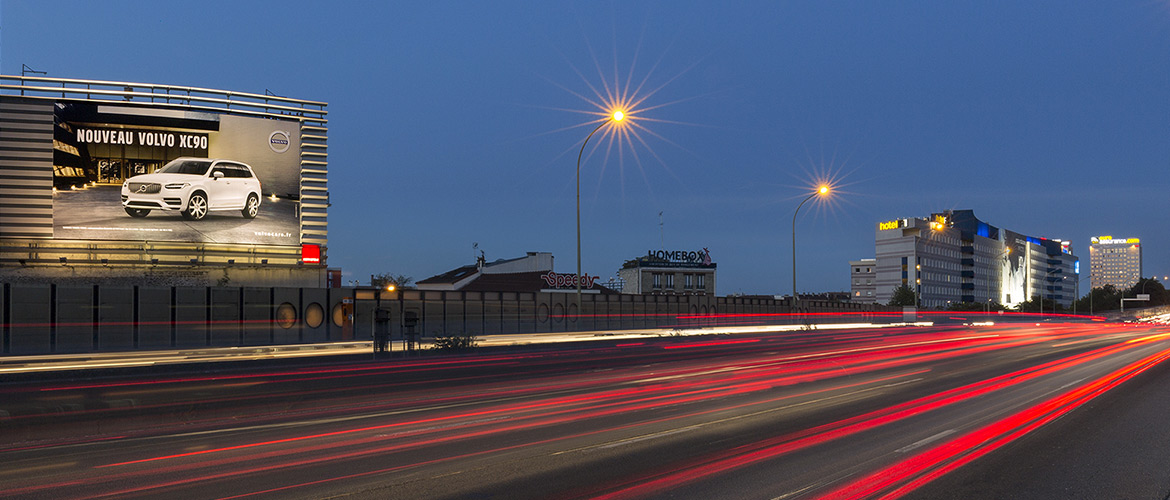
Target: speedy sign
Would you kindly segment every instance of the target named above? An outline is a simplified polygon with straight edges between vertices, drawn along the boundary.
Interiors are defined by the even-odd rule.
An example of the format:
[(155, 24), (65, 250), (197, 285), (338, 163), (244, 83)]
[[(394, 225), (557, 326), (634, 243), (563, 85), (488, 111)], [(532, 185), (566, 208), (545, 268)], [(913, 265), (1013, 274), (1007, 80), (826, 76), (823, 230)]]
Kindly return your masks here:
[[(559, 288), (576, 287), (578, 275), (574, 274), (565, 274), (553, 273), (551, 271), (541, 276), (546, 282), (550, 288)], [(585, 275), (581, 281), (582, 288), (592, 288), (595, 281), (600, 276), (593, 276)]]

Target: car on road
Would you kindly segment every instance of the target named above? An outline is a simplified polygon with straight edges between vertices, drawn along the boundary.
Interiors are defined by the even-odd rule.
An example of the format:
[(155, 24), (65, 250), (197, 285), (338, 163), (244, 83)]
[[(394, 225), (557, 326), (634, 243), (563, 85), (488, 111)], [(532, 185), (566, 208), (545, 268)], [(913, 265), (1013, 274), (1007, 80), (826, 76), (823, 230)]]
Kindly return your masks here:
[(201, 220), (211, 211), (239, 210), (245, 218), (251, 219), (257, 216), (261, 201), (261, 185), (250, 165), (234, 160), (182, 157), (171, 161), (155, 172), (131, 177), (123, 183), (121, 191), (121, 202), (126, 212), (133, 217), (146, 217), (152, 210), (177, 211), (187, 220)]

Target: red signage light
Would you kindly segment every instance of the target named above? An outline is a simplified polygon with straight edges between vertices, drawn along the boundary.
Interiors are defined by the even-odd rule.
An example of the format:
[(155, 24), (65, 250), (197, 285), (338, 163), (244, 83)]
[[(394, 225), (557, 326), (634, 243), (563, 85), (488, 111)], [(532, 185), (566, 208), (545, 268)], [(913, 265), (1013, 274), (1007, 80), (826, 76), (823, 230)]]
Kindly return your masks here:
[(320, 264), (320, 246), (313, 244), (302, 244), (301, 257), (301, 262), (308, 264)]

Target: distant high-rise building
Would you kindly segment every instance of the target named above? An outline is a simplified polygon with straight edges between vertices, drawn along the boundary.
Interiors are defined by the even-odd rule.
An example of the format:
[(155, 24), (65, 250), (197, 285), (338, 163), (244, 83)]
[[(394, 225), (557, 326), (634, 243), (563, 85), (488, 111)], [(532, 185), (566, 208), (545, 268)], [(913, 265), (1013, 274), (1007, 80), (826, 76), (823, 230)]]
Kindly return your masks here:
[(1142, 276), (1142, 252), (1139, 238), (1114, 238), (1110, 236), (1091, 237), (1090, 252), (1090, 282), (1092, 288), (1099, 288), (1109, 284), (1121, 289), (1126, 289), (1137, 283)]

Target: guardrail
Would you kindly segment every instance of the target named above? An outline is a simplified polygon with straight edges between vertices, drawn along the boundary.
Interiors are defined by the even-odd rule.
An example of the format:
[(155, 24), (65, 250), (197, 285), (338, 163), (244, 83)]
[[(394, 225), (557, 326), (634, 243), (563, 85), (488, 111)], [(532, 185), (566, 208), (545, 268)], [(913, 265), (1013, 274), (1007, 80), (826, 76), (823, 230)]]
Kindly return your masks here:
[(181, 105), (186, 109), (222, 112), (228, 109), (234, 113), (273, 117), (299, 119), (303, 121), (326, 122), (326, 102), (288, 98), (272, 94), (259, 94), (194, 87), (143, 83), (27, 76), (0, 75), (0, 95), (17, 95), (32, 98), (55, 100), (74, 98), (92, 101), (153, 106)]

